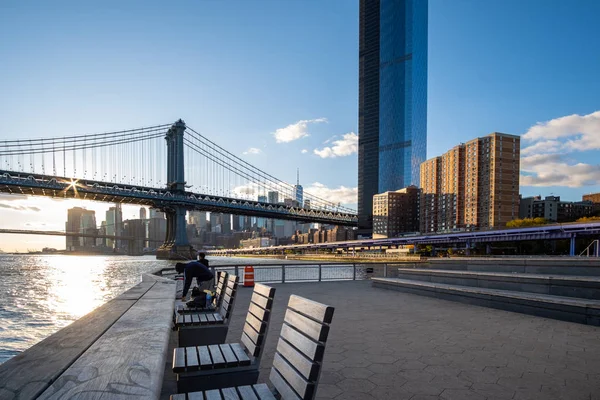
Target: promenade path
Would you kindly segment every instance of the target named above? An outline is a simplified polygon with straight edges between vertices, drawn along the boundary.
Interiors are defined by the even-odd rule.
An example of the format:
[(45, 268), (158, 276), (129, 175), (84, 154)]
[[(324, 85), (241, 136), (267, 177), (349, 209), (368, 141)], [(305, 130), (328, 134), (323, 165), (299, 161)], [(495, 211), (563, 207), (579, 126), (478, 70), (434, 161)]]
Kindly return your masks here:
[[(437, 399), (458, 400), (535, 399), (600, 400), (600, 328), (453, 302), (371, 287), (370, 281), (299, 283), (276, 284), (275, 305), (261, 367), (260, 382), (267, 382), (268, 376), (286, 305), (291, 293), (334, 306), (336, 310), (325, 354), (324, 367), (317, 393), (318, 399), (395, 399), (430, 400)], [(249, 288), (240, 288), (228, 336), (228, 342), (239, 342), (251, 293)], [(163, 392), (174, 384), (167, 375)]]

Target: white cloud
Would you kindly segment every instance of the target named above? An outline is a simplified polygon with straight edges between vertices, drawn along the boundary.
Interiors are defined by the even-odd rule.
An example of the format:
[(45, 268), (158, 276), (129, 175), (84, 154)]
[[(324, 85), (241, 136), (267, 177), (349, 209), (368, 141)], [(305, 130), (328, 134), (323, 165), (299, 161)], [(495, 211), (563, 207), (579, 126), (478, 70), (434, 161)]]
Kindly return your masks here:
[(322, 158), (332, 158), (337, 157), (348, 156), (357, 152), (358, 150), (358, 135), (353, 132), (351, 132), (343, 135), (342, 139), (333, 141), (333, 146), (329, 147), (325, 147), (321, 150), (317, 149), (314, 150), (314, 154), (315, 154)]
[(353, 188), (349, 187), (341, 186), (337, 188), (328, 188), (323, 183), (316, 182), (305, 188), (305, 198), (307, 193), (308, 194), (327, 200), (333, 203), (338, 203), (352, 205), (357, 203), (358, 190), (357, 186)]
[(600, 110), (595, 112), (582, 116), (577, 114), (557, 118), (544, 122), (540, 122), (530, 128), (522, 137), (526, 141), (534, 143), (533, 145), (523, 149), (524, 154), (533, 154), (537, 152), (545, 152), (549, 153), (558, 151), (565, 152), (595, 150), (600, 150)]
[(302, 148), (301, 153), (304, 154), (308, 153), (308, 150), (307, 149), (303, 149)]
[(520, 175), (520, 186), (553, 186), (578, 187), (596, 185), (600, 185), (600, 165), (594, 165), (582, 163), (567, 163), (560, 154), (548, 154), (544, 155), (537, 155), (521, 158), (521, 168), (525, 173)]
[(258, 154), (262, 153), (262, 149), (252, 147), (242, 153), (245, 154)]
[(295, 123), (291, 124), (284, 128), (280, 128), (276, 130), (273, 134), (275, 138), (277, 143), (284, 143), (289, 142), (300, 139), (304, 137), (309, 136), (308, 129), (309, 124), (328, 122), (326, 118), (316, 118), (318, 119), (306, 120), (302, 120)]

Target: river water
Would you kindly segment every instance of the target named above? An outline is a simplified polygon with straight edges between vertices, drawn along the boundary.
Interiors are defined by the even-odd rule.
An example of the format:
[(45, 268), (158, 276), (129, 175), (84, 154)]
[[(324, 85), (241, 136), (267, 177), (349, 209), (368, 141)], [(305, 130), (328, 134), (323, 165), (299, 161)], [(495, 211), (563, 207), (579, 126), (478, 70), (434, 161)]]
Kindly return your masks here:
[[(73, 256), (51, 255), (9, 255), (1, 254), (0, 259), (0, 363), (2, 363), (115, 297), (140, 282), (142, 274), (173, 266), (174, 261), (158, 260), (153, 256), (138, 257), (118, 256)], [(209, 257), (211, 265), (222, 264), (241, 264), (250, 263), (254, 265), (268, 263), (274, 261), (261, 259)]]

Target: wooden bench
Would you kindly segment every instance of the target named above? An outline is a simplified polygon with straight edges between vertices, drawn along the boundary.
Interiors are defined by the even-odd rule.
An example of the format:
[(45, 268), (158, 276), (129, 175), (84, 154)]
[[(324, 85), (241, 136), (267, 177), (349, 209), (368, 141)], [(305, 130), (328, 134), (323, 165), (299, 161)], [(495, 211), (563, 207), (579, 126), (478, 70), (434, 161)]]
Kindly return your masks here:
[(278, 398), (286, 400), (311, 400), (315, 398), (323, 360), (325, 346), (329, 331), (329, 327), (335, 308), (293, 295), (289, 299), (288, 307), (273, 362), (269, 379), (274, 388), (273, 393), (266, 384), (257, 384), (208, 390), (204, 392), (194, 392), (172, 395), (170, 400), (188, 400), (203, 399), (212, 400), (231, 399), (274, 400)]
[[(217, 274), (217, 281), (215, 298), (213, 299), (214, 305), (214, 309), (219, 310), (221, 306), (223, 297), (225, 290), (228, 273), (220, 270)], [(188, 313), (202, 313), (213, 312), (209, 309), (204, 309), (193, 307), (189, 307), (185, 304), (180, 304), (176, 306), (176, 313), (173, 318), (176, 320), (177, 314)]]
[(215, 344), (221, 344), (225, 342), (229, 326), (229, 321), (232, 315), (238, 288), (239, 277), (233, 275), (229, 275), (226, 288), (222, 297), (220, 309), (216, 312), (177, 313), (175, 321), (175, 328), (178, 332), (178, 343), (180, 347), (184, 347)]
[(258, 380), (260, 360), (263, 350), (273, 304), (275, 289), (261, 284), (256, 284), (254, 289), (242, 334), (241, 343), (201, 346), (187, 346), (174, 349), (173, 360), (173, 370), (177, 375), (177, 387), (179, 392), (202, 390), (208, 390), (225, 386), (255, 384)]

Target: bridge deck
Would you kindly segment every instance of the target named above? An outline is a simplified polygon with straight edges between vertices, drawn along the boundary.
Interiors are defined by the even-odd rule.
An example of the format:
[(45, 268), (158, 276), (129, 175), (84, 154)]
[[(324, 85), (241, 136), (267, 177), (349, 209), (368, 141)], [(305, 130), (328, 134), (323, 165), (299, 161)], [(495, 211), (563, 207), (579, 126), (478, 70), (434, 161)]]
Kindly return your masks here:
[[(295, 294), (335, 306), (336, 310), (325, 357), (324, 367), (316, 398), (356, 399), (597, 399), (600, 392), (600, 328), (508, 312), (374, 288), (369, 281), (278, 284), (272, 321), (261, 366), (260, 382), (266, 382), (289, 294)], [(248, 288), (241, 288), (228, 335), (228, 341), (239, 341), (251, 293)], [(169, 394), (175, 393), (174, 375), (167, 364), (162, 398), (167, 399)]]

